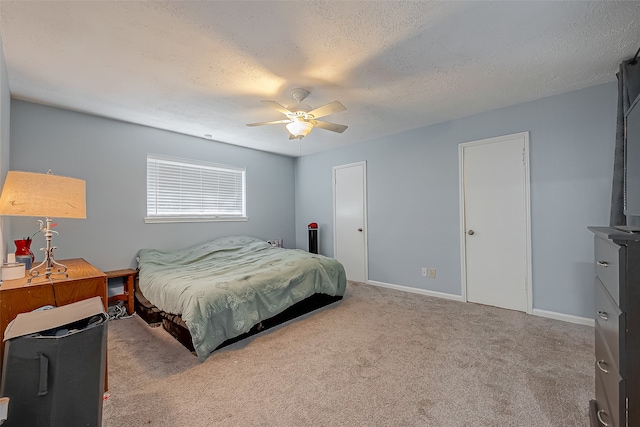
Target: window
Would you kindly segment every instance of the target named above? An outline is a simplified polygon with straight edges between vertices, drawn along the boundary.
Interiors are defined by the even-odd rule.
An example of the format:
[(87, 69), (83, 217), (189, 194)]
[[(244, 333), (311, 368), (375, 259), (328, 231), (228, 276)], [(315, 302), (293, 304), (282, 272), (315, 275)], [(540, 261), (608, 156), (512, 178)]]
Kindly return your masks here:
[(159, 222), (237, 221), (247, 221), (246, 212), (245, 168), (191, 160), (180, 159), (149, 154), (147, 158), (147, 216), (144, 221), (148, 223)]

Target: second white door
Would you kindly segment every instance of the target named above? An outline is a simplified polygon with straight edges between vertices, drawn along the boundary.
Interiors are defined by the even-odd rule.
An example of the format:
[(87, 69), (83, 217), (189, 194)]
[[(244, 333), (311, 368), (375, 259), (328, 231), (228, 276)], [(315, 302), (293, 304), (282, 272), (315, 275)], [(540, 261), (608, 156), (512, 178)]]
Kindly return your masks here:
[(366, 175), (365, 162), (351, 164), (333, 167), (334, 191), (334, 257), (343, 264), (348, 280), (363, 282), (367, 280), (366, 273), (367, 266), (366, 257)]
[(527, 312), (531, 311), (529, 282), (530, 272), (529, 189), (528, 166), (528, 132), (460, 145), (462, 232), (463, 285), (467, 301)]

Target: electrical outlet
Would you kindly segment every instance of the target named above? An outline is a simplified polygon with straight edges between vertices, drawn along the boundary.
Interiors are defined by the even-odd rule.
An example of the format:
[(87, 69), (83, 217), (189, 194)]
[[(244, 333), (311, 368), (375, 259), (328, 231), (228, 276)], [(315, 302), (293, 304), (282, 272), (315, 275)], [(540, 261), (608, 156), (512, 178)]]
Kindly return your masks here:
[(427, 268), (422, 268), (421, 273), (422, 276), (425, 277), (427, 276)]
[(436, 269), (434, 268), (429, 268), (428, 271), (428, 276), (431, 278), (435, 278), (436, 276)]

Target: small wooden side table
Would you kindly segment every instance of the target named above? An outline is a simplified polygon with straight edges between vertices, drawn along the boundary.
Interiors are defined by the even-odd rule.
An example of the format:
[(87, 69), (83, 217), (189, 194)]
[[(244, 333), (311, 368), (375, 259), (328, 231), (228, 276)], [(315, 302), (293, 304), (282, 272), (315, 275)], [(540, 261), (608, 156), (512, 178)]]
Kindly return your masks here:
[(120, 270), (106, 271), (107, 280), (115, 278), (123, 278), (124, 292), (123, 294), (116, 295), (109, 297), (109, 303), (117, 301), (126, 301), (127, 312), (130, 316), (134, 311), (134, 278), (137, 273), (137, 270), (131, 269), (122, 269)]

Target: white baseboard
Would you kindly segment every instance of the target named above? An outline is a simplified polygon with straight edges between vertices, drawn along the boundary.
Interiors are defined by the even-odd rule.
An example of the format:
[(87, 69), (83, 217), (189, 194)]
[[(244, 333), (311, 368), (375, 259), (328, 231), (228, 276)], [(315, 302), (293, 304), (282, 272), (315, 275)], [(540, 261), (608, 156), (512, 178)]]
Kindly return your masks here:
[[(462, 296), (434, 291), (427, 290), (405, 286), (386, 283), (377, 281), (367, 280), (366, 284), (412, 293), (457, 301), (461, 302), (465, 302)], [(531, 314), (537, 316), (549, 318), (562, 321), (594, 327), (595, 325), (595, 320), (591, 318), (587, 318), (539, 309), (533, 309)]]
[(385, 283), (376, 281), (368, 280), (366, 284), (382, 287), (413, 293), (429, 296), (463, 302), (462, 296), (440, 292), (427, 290), (405, 286)]
[(563, 321), (571, 323), (585, 325), (593, 327), (595, 326), (595, 320), (592, 318), (587, 318), (576, 316), (555, 312), (538, 309), (533, 309), (532, 314), (537, 316), (549, 318)]

